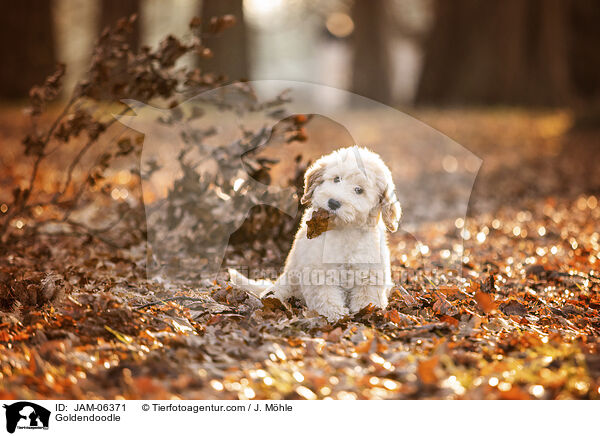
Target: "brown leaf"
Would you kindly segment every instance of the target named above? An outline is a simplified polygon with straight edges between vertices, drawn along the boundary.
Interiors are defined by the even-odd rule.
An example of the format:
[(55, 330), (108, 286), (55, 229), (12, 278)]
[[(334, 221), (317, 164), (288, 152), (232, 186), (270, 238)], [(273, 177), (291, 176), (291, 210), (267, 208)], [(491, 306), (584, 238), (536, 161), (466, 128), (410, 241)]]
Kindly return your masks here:
[(507, 315), (512, 315), (525, 316), (528, 312), (527, 306), (526, 306), (515, 300), (512, 299), (507, 302), (503, 302), (499, 307), (501, 311)]
[(189, 27), (192, 28), (200, 28), (202, 24), (202, 20), (201, 17), (195, 16), (190, 20)]
[(526, 275), (529, 277), (535, 277), (539, 278), (544, 276), (546, 273), (546, 271), (543, 265), (535, 264), (531, 265), (526, 268)]
[(447, 315), (450, 310), (452, 309), (452, 306), (443, 296), (439, 295), (438, 296), (432, 307), (433, 310), (435, 314), (440, 315)]
[(273, 312), (282, 311), (290, 315), (292, 314), (291, 307), (287, 304), (276, 298), (272, 297), (261, 298), (261, 302), (263, 303), (264, 310)]
[(217, 17), (211, 17), (209, 24), (209, 32), (217, 34), (236, 24), (236, 19), (234, 15), (229, 14)]
[(312, 239), (317, 237), (321, 234), (328, 230), (329, 224), (329, 220), (331, 217), (330, 213), (324, 209), (319, 209), (314, 211), (312, 215), (310, 220), (307, 221), (307, 238)]
[(494, 275), (491, 274), (486, 277), (486, 279), (482, 282), (481, 287), (481, 291), (487, 293), (493, 293), (495, 290), (495, 280)]
[(333, 330), (325, 334), (325, 338), (327, 341), (334, 342), (339, 342), (340, 340), (343, 336), (343, 331), (341, 327), (338, 327)]
[(222, 314), (218, 314), (213, 316), (208, 320), (207, 325), (211, 325), (218, 324), (223, 318)]

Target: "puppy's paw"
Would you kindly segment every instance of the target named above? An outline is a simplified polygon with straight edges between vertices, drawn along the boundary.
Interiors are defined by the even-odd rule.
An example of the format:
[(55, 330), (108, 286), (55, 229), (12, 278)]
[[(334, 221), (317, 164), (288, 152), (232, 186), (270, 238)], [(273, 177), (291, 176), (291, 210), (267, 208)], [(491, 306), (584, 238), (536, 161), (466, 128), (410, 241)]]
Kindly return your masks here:
[(325, 307), (318, 311), (321, 315), (325, 316), (329, 322), (335, 322), (349, 315), (349, 309), (344, 306), (335, 306), (329, 305), (331, 306)]
[(292, 295), (289, 289), (285, 287), (275, 286), (277, 285), (273, 285), (268, 288), (264, 290), (260, 297), (261, 298), (274, 298), (278, 299), (283, 302), (289, 299)]
[(350, 305), (350, 313), (358, 313), (362, 309), (366, 307), (371, 304), (372, 305), (379, 308), (385, 308), (387, 305), (387, 299), (383, 296), (376, 293), (366, 294), (367, 295), (362, 294), (356, 295), (351, 298)]

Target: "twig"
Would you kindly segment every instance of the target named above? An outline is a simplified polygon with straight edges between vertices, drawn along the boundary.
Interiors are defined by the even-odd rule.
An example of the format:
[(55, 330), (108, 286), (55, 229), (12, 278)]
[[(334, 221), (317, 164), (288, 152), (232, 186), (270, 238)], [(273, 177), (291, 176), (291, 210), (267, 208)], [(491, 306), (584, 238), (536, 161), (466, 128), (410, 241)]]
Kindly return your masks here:
[[(80, 150), (69, 166), (67, 173), (67, 177), (64, 185), (62, 190), (58, 191), (53, 197), (53, 201), (65, 194), (72, 180), (73, 174), (75, 168), (79, 163), (85, 154), (92, 146), (98, 142), (96, 137), (96, 139), (89, 139), (88, 141)], [(131, 110), (130, 108), (125, 108), (115, 117), (104, 125), (104, 129), (106, 130), (116, 122), (119, 116), (123, 116)]]
[(135, 310), (137, 310), (168, 302), (173, 301), (189, 301), (202, 302), (206, 302), (206, 300), (201, 298), (197, 298), (180, 296), (178, 297), (172, 297), (156, 301), (142, 305), (134, 307)]
[(43, 232), (39, 231), (36, 233), (40, 235), (53, 236), (80, 237), (84, 237), (86, 236), (91, 237), (107, 245), (112, 248), (118, 249), (123, 248), (108, 239), (96, 234), (86, 231), (79, 232), (75, 231), (67, 232)]

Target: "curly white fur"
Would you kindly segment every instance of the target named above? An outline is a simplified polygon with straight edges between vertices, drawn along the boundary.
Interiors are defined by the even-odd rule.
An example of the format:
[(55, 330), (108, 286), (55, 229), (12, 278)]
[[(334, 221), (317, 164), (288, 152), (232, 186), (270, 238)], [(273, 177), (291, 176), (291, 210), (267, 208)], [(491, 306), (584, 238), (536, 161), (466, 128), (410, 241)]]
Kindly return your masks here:
[[(302, 203), (309, 205), (304, 214), (282, 274), (274, 283), (249, 280), (234, 269), (229, 271), (233, 283), (263, 296), (271, 294), (282, 301), (294, 297), (304, 301), (309, 308), (326, 317), (331, 321), (335, 321), (370, 304), (383, 308), (387, 306), (389, 293), (393, 285), (391, 277), (390, 256), (385, 230), (396, 231), (401, 214), (400, 206), (395, 195), (395, 188), (390, 171), (379, 156), (368, 149), (355, 146), (338, 150), (317, 160), (306, 172)], [(307, 238), (307, 223), (313, 212), (319, 208), (328, 210), (333, 216), (329, 230), (312, 239)]]

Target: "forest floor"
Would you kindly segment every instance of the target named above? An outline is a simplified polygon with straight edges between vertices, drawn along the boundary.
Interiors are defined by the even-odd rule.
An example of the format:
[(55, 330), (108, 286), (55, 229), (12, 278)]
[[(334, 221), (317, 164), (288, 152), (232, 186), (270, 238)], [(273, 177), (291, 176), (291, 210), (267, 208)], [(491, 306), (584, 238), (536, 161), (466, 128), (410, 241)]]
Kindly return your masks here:
[[(286, 305), (271, 299), (261, 301), (230, 285), (224, 274), (199, 286), (180, 280), (158, 282), (146, 279), (146, 244), (120, 250), (83, 237), (16, 237), (0, 248), (0, 398), (127, 399), (326, 399), (600, 399), (600, 184), (596, 167), (599, 138), (595, 133), (568, 133), (570, 118), (565, 112), (536, 113), (508, 111), (416, 111), (413, 115), (459, 142), (484, 160), (471, 195), (467, 220), (435, 220), (424, 223), (410, 234), (399, 232), (390, 238), (393, 267), (406, 278), (393, 291), (388, 309), (368, 308), (333, 325), (295, 302)], [(445, 281), (448, 270), (423, 270), (423, 260), (433, 263), (447, 256), (447, 240), (459, 230), (465, 239), (460, 256), (464, 280)], [(2, 163), (23, 169), (25, 164), (10, 159), (23, 126), (9, 120), (4, 109), (0, 129), (6, 149)], [(6, 177), (0, 176), (1, 190), (11, 192)], [(13, 294), (21, 295), (18, 304), (8, 301)]]

